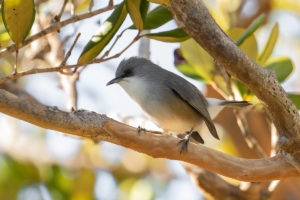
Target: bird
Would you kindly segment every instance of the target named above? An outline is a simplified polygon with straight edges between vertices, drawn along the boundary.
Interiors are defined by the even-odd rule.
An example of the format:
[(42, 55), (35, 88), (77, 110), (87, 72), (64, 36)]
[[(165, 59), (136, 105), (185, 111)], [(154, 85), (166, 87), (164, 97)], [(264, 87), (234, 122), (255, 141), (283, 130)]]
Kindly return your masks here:
[(121, 61), (115, 73), (115, 77), (106, 84), (108, 86), (116, 83), (120, 85), (127, 93), (142, 109), (150, 118), (151, 120), (166, 132), (176, 133), (177, 135), (184, 134), (179, 143), (183, 143), (180, 149), (180, 153), (187, 151), (190, 140), (192, 138), (198, 142), (204, 144), (204, 141), (199, 132), (204, 121), (212, 136), (219, 139), (215, 126), (212, 119), (216, 117), (221, 110), (226, 106), (241, 107), (252, 105), (247, 101), (229, 101), (212, 98), (205, 98), (197, 87), (182, 77), (162, 68), (149, 60), (141, 57), (132, 57)]

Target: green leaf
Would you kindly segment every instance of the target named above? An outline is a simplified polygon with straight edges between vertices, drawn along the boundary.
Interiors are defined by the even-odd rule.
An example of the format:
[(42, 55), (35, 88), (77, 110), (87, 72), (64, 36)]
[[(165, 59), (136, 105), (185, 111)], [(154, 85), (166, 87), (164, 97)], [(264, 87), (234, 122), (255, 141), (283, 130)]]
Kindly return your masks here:
[(206, 80), (201, 76), (197, 72), (193, 66), (189, 64), (177, 64), (179, 65), (175, 65), (178, 70), (185, 75), (193, 79), (198, 80), (203, 82), (204, 81)]
[(137, 27), (140, 32), (143, 30), (143, 21), (140, 10), (141, 0), (126, 0), (126, 3), (127, 9), (132, 20), (135, 26), (136, 27)]
[(274, 71), (279, 82), (283, 82), (291, 73), (293, 70), (293, 64), (291, 60), (287, 57), (276, 57), (266, 64), (265, 68), (269, 69)]
[(84, 48), (78, 60), (78, 63), (82, 63), (91, 60), (97, 56), (104, 48), (109, 42), (118, 30), (121, 25), (125, 19), (127, 15), (127, 10), (125, 5), (124, 2), (118, 6), (110, 16), (99, 28), (96, 34), (93, 35), (91, 39), (88, 43)]
[(240, 38), (236, 40), (236, 45), (239, 46), (249, 37), (262, 25), (264, 21), (266, 16), (264, 15), (266, 14), (262, 14), (256, 18), (249, 26), (246, 30), (241, 36)]
[(141, 0), (140, 8), (141, 18), (142, 16), (143, 23), (145, 26), (146, 17), (148, 12), (149, 6), (149, 2), (146, 0)]
[(240, 93), (240, 94), (243, 99), (247, 99), (250, 95), (250, 97), (253, 95), (249, 89), (243, 84), (239, 81), (237, 80), (235, 80), (235, 84)]
[(168, 0), (147, 0), (150, 2), (163, 5), (167, 7), (171, 6), (170, 5), (170, 1)]
[(180, 51), (185, 60), (191, 65), (193, 66), (193, 68), (199, 76), (203, 77), (203, 79), (207, 82), (212, 79), (212, 75), (211, 71), (213, 70), (214, 66), (214, 62), (212, 58), (195, 40), (191, 39), (190, 39), (181, 43)]
[(11, 38), (17, 45), (19, 44), (26, 38), (30, 31), (35, 18), (35, 5), (33, 0), (3, 0), (2, 4), (1, 9), (2, 16), (5, 27)]
[[(157, 28), (168, 22), (173, 19), (173, 16), (171, 12), (166, 8), (162, 6), (159, 6), (149, 12), (146, 16), (144, 24), (144, 30), (148, 30)], [(136, 28), (135, 26), (131, 26), (130, 29), (134, 29)]]
[(299, 111), (300, 109), (300, 94), (290, 93), (288, 93), (289, 98), (291, 99), (296, 106)]
[(156, 33), (151, 33), (144, 35), (148, 38), (157, 40), (167, 42), (179, 42), (187, 40), (190, 37), (180, 28), (176, 28), (178, 29), (175, 29), (168, 31)]
[(90, 0), (83, 0), (79, 1), (75, 1), (73, 2), (75, 7), (75, 11), (78, 12), (80, 12), (88, 9), (90, 4)]
[(267, 42), (264, 47), (262, 51), (259, 55), (257, 59), (258, 64), (262, 65), (263, 66), (271, 55), (275, 46), (275, 45), (277, 41), (278, 35), (278, 23), (275, 23), (274, 27), (273, 27), (270, 35)]
[[(243, 43), (239, 46), (241, 50), (245, 52), (252, 60), (255, 60), (257, 57), (258, 52), (257, 47), (257, 43), (255, 38), (253, 34), (251, 35), (245, 39)], [(245, 29), (239, 28), (235, 28), (228, 30), (227, 34), (234, 40), (236, 40), (241, 37), (241, 34), (242, 36), (244, 32), (245, 34)]]

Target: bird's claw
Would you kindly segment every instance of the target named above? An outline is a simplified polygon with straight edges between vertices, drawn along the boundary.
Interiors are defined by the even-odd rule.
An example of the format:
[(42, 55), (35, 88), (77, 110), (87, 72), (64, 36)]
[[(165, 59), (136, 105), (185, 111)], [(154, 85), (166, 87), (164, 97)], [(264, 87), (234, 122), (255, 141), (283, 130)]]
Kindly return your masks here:
[(138, 125), (137, 132), (139, 136), (142, 131), (145, 132), (147, 130), (144, 128), (142, 128), (139, 126)]
[(180, 150), (180, 154), (185, 151), (186, 151), (187, 153), (188, 149), (189, 138), (186, 139), (185, 137), (184, 139), (180, 139), (180, 141), (176, 144), (178, 145), (182, 143)]

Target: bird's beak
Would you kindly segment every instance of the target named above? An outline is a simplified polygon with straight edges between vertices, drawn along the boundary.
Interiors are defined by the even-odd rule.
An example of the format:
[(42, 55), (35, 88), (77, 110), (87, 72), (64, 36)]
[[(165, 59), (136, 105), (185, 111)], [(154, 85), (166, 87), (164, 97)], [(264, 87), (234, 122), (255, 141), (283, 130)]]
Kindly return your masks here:
[(111, 85), (112, 84), (120, 82), (122, 79), (122, 77), (117, 77), (109, 81), (106, 85), (107, 86)]

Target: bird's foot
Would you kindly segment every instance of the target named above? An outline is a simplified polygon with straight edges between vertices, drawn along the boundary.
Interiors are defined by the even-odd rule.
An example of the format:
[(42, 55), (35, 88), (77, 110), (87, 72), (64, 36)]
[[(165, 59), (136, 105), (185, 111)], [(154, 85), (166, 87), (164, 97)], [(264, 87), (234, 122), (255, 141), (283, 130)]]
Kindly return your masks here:
[(203, 139), (197, 131), (193, 131), (193, 129), (189, 130), (191, 131), (186, 132), (186, 136), (184, 138), (180, 139), (180, 140), (177, 144), (177, 145), (182, 143), (180, 150), (180, 154), (185, 151), (187, 152), (188, 151), (188, 147), (190, 140), (191, 137), (198, 142), (202, 144), (204, 144), (204, 140)]
[(176, 144), (181, 144), (182, 142), (182, 145), (180, 149), (180, 154), (184, 151), (188, 152), (186, 151), (188, 151), (188, 146), (190, 139), (190, 138), (194, 132), (193, 133), (193, 129), (191, 129), (188, 133), (187, 131), (187, 135)]
[(139, 136), (141, 132), (145, 132), (147, 130), (144, 128), (142, 128), (139, 126), (138, 125), (137, 132)]
[(188, 138), (184, 137), (186, 138), (180, 139), (180, 141), (176, 144), (178, 145), (182, 143), (180, 150), (180, 154), (185, 151), (187, 152), (188, 151), (188, 147), (189, 141), (190, 140), (188, 136)]

